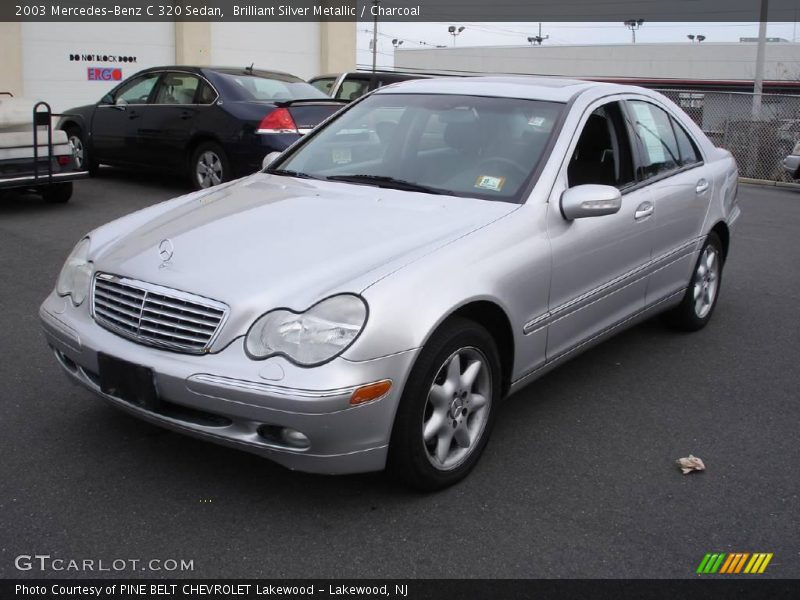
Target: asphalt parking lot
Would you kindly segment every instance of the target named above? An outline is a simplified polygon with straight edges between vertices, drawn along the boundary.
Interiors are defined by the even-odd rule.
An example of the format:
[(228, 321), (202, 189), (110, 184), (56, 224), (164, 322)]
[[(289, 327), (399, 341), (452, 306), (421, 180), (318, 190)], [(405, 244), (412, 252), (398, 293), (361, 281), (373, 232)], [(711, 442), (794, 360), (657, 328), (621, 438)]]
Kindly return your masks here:
[[(506, 400), (487, 450), (472, 476), (452, 489), (426, 496), (408, 490), (380, 474), (331, 478), (293, 473), (260, 458), (159, 429), (117, 411), (65, 379), (43, 340), (36, 314), (72, 245), (88, 230), (111, 219), (187, 191), (167, 177), (105, 171), (100, 178), (77, 183), (73, 201), (63, 206), (46, 205), (36, 196), (0, 198), (0, 324), (4, 347), (0, 364), (0, 577), (82, 575), (73, 573), (18, 572), (13, 564), (16, 555), (40, 553), (62, 558), (194, 560), (194, 571), (169, 575), (204, 577), (521, 577), (690, 578), (705, 552), (771, 552), (775, 555), (764, 577), (800, 578), (798, 444), (800, 364), (800, 191), (742, 185), (739, 194), (744, 213), (733, 241), (719, 304), (710, 326), (695, 335), (667, 331), (658, 320), (649, 321), (593, 349)], [(673, 461), (691, 453), (704, 459), (708, 471), (683, 477)], [(154, 577), (162, 573), (125, 571), (111, 575)]]

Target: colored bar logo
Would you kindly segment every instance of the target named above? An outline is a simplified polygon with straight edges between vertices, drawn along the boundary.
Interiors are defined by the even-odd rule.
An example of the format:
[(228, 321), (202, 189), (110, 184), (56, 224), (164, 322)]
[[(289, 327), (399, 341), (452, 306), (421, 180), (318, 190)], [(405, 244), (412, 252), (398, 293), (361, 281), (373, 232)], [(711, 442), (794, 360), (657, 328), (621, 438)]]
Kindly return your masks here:
[(697, 568), (696, 574), (759, 574), (764, 573), (767, 566), (773, 557), (773, 553), (707, 553)]

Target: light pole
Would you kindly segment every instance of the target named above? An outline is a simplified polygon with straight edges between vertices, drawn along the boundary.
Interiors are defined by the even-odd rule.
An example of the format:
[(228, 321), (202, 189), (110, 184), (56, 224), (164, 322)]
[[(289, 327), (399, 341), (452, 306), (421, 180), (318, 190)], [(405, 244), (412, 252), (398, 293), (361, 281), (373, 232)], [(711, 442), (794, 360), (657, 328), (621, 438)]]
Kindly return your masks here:
[(632, 43), (636, 43), (636, 31), (641, 28), (644, 22), (644, 19), (630, 19), (632, 20), (627, 20), (623, 22), (626, 28), (630, 29), (632, 33)]
[(706, 38), (706, 36), (701, 34), (696, 35), (692, 34), (688, 34), (687, 37), (691, 42), (697, 41), (697, 43), (699, 43), (703, 42)]
[(393, 38), (395, 39), (392, 39), (392, 44), (395, 49), (396, 49), (403, 44), (403, 40), (398, 40), (397, 38)]
[(759, 119), (761, 111), (765, 59), (766, 38), (768, 15), (768, 0), (761, 0), (759, 31), (755, 70), (754, 87), (754, 91), (752, 107), (752, 115), (753, 119)]
[[(372, 68), (373, 74), (376, 70), (377, 43), (378, 14), (378, 10), (375, 10), (374, 13), (373, 31), (372, 48)], [(372, 0), (372, 4), (375, 8), (380, 4), (380, 0)]]
[(457, 27), (453, 25), (448, 26), (448, 31), (453, 37), (453, 46), (457, 45), (456, 44), (456, 37), (464, 31), (465, 27), (461, 26)]

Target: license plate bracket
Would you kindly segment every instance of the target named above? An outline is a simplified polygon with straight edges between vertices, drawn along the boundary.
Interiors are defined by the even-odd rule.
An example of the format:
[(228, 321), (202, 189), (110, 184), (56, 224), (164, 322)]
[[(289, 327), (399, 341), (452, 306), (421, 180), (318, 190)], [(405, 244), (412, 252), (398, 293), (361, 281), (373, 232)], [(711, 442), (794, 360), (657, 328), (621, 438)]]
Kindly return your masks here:
[(156, 412), (160, 404), (152, 369), (102, 353), (98, 353), (99, 374), (101, 390), (105, 393), (134, 405)]

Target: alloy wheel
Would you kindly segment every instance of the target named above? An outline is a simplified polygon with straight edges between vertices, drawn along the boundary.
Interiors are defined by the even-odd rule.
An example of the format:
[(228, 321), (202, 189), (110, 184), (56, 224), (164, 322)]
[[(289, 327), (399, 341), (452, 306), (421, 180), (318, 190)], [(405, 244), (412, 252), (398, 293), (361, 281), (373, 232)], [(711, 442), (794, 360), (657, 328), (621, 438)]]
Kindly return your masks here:
[(220, 184), (223, 179), (223, 167), (221, 159), (215, 152), (209, 150), (202, 153), (199, 157), (196, 164), (195, 173), (198, 183), (201, 188), (208, 188)]
[(473, 347), (465, 347), (454, 352), (441, 366), (430, 388), (423, 415), (422, 435), (427, 457), (432, 466), (439, 470), (449, 471), (461, 465), (477, 446), (482, 436), (488, 420), (492, 398), (491, 374), (488, 360), (481, 351)]
[(84, 169), (85, 153), (84, 147), (80, 137), (76, 135), (71, 135), (68, 139), (70, 145), (73, 151), (76, 161), (76, 165), (79, 170)]
[(720, 262), (719, 254), (716, 248), (711, 245), (707, 245), (702, 254), (695, 272), (693, 283), (693, 296), (695, 313), (699, 319), (705, 318), (711, 310), (714, 304), (718, 289)]

